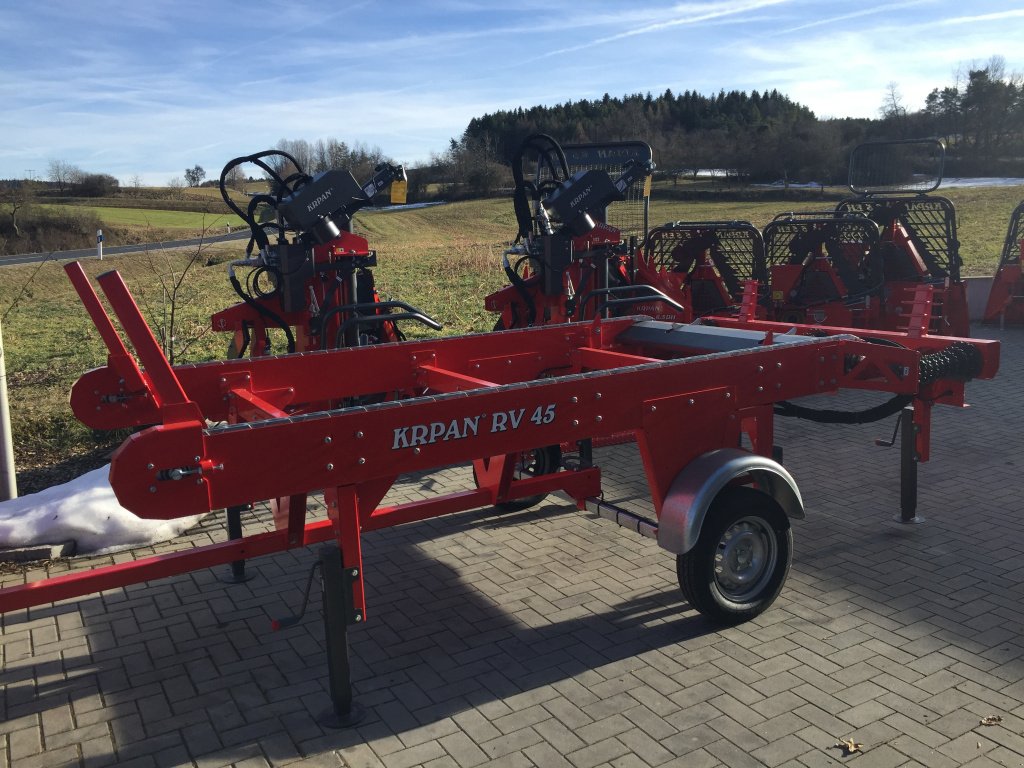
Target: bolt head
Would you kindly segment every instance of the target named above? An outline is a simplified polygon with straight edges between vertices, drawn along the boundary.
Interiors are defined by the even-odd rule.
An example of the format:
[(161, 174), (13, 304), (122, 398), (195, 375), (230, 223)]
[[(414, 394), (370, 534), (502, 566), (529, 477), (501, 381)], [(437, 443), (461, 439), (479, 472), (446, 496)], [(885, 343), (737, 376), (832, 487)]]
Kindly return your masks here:
[(333, 471), (334, 467), (333, 463), (327, 463), (326, 466), (327, 471)]

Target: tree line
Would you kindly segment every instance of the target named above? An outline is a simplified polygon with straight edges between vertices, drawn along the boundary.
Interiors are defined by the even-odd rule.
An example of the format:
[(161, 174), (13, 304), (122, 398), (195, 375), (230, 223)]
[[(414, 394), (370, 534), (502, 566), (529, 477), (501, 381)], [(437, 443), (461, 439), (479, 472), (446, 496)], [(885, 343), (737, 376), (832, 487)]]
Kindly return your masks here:
[(1008, 73), (1001, 57), (993, 57), (986, 65), (955, 74), (955, 83), (933, 89), (920, 109), (908, 109), (896, 84), (891, 82), (881, 100), (878, 118), (817, 118), (812, 111), (774, 90), (762, 92), (722, 91), (709, 97), (689, 90), (679, 94), (667, 89), (662, 95), (641, 94), (566, 102), (554, 106), (500, 111), (471, 120), (462, 136), (418, 171), (430, 183), (447, 182), (472, 194), (484, 194), (511, 183), (507, 166), (525, 136), (543, 131), (563, 143), (609, 142), (639, 139), (651, 144), (660, 174), (693, 176), (701, 169), (718, 169), (751, 181), (814, 181), (826, 184), (845, 184), (849, 154), (856, 145), (871, 140), (941, 137), (947, 145), (946, 175), (1024, 176), (1024, 84), (1019, 73)]

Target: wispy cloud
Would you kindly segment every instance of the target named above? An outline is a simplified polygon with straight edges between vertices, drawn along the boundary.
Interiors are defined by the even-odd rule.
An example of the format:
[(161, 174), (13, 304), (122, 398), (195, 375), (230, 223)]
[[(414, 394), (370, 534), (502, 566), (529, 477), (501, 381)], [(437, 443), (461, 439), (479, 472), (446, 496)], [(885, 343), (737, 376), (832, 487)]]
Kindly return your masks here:
[(496, 110), (647, 91), (779, 90), (823, 115), (875, 116), (887, 83), (897, 81), (909, 106), (916, 106), (931, 88), (946, 84), (956, 63), (1005, 56), (1008, 71), (1024, 70), (1019, 41), (1024, 38), (1024, 11), (1015, 0), (972, 0), (969, 10), (961, 0), (902, 0), (829, 12), (835, 5), (813, 0), (592, 1), (583, 4), (569, 0), (296, 0), (244, 5), (228, 0), (154, 0), (131, 4), (118, 0), (51, 0), (7, 5), (0, 17), (0, 99), (6, 108), (0, 113), (0, 178), (46, 167), (47, 159), (63, 159), (87, 169), (161, 182), (199, 162), (211, 175), (230, 157), (270, 147), (280, 138), (336, 138), (370, 145), (403, 162), (423, 160), (461, 134), (471, 118)]

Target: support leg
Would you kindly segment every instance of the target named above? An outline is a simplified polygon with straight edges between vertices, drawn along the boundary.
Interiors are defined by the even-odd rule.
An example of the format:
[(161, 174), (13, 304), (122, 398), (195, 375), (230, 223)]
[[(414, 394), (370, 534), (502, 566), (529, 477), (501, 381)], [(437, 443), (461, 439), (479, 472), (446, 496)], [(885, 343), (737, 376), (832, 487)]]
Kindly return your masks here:
[(327, 544), (320, 548), (321, 578), (324, 622), (327, 650), (331, 707), (319, 716), (318, 721), (322, 726), (332, 728), (344, 728), (354, 726), (362, 720), (365, 713), (359, 705), (353, 701), (347, 627), (349, 623), (356, 623), (351, 581), (359, 576), (343, 566), (341, 551), (336, 544)]
[(902, 430), (900, 448), (900, 491), (901, 511), (897, 521), (903, 524), (914, 524), (924, 522), (923, 518), (917, 516), (916, 511), (918, 496), (918, 465), (917, 438), (918, 428), (914, 421), (914, 406), (907, 406), (902, 413)]

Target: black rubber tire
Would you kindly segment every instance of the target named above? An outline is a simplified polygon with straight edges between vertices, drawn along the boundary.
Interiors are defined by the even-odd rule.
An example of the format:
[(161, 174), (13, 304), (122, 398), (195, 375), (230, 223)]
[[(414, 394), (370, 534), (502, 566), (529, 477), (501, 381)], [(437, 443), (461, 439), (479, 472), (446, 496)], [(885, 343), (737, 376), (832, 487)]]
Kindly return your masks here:
[[(520, 468), (516, 471), (521, 475), (529, 475), (533, 476), (547, 474), (558, 471), (561, 465), (561, 447), (556, 445), (533, 449), (524, 453)], [(495, 505), (499, 510), (508, 512), (524, 510), (540, 503), (548, 494), (539, 494), (537, 495), (500, 502)]]
[(733, 625), (752, 619), (770, 606), (782, 590), (792, 564), (792, 533), (788, 517), (776, 501), (766, 493), (748, 487), (730, 486), (719, 493), (709, 509), (696, 544), (690, 552), (677, 556), (677, 576), (681, 590), (692, 607), (715, 623)]

